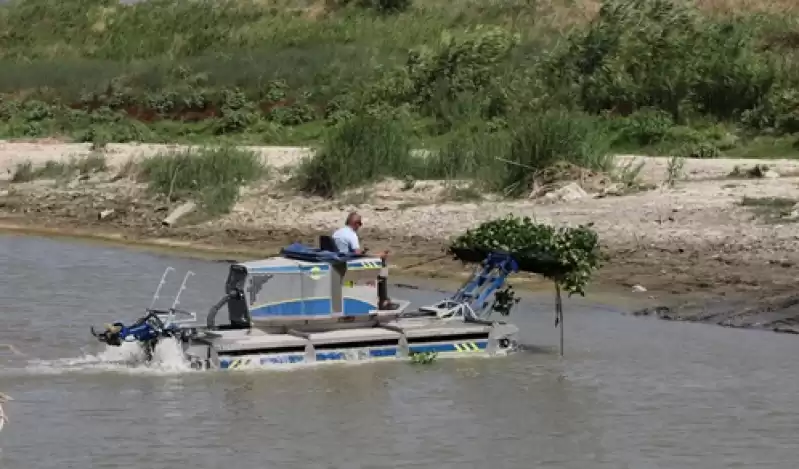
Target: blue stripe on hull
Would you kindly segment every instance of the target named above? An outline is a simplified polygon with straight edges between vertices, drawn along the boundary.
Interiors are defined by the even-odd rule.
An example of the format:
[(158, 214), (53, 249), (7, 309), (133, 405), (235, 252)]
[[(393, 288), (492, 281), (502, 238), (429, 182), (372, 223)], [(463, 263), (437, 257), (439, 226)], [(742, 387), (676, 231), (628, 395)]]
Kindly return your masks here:
[(388, 348), (364, 349), (352, 349), (345, 351), (338, 351), (320, 352), (316, 354), (316, 361), (344, 361), (349, 360), (348, 356), (354, 356), (354, 360), (364, 360), (376, 358), (396, 357), (398, 352), (397, 347), (392, 347)]
[(305, 358), (304, 354), (298, 354), (296, 355), (272, 356), (264, 356), (260, 357), (260, 364), (263, 365), (286, 364), (293, 364), (305, 362)]
[(342, 361), (346, 358), (343, 352), (324, 352), (322, 353), (316, 353), (316, 361)]
[(374, 349), (370, 350), (370, 356), (374, 358), (392, 357), (397, 355), (398, 351), (396, 348), (390, 348), (388, 349)]

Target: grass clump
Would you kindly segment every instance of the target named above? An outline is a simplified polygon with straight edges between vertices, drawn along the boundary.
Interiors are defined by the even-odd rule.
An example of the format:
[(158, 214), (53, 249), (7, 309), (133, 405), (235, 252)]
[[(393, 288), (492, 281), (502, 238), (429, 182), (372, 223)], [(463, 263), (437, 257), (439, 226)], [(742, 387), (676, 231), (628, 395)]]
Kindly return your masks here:
[(420, 154), (411, 153), (411, 131), (396, 118), (364, 115), (345, 120), (329, 137), (320, 151), (301, 165), (295, 179), (303, 192), (329, 197), (348, 189), (389, 177), (408, 180), (433, 179), (469, 179), (478, 181), (471, 191), (497, 192), (512, 197), (527, 195), (537, 184), (546, 184), (571, 175), (559, 173), (554, 167), (565, 166), (565, 173), (571, 168), (599, 171), (611, 171), (615, 162), (609, 151), (609, 144), (596, 119), (586, 115), (553, 111), (517, 118), (507, 131), (498, 132), (485, 128), (456, 135), (439, 149)]
[(740, 205), (747, 208), (767, 222), (774, 223), (783, 222), (787, 220), (795, 221), (799, 220), (795, 215), (796, 206), (799, 202), (797, 199), (784, 197), (750, 197), (746, 196), (741, 199)]
[(392, 117), (381, 117), (363, 114), (345, 121), (331, 132), (323, 147), (312, 157), (304, 161), (298, 169), (295, 180), (301, 191), (312, 194), (327, 197), (335, 195), (346, 189), (391, 176), (415, 176), (419, 170), (418, 159), (412, 156), (410, 142), (406, 131), (400, 121)]
[(166, 196), (169, 201), (193, 199), (211, 216), (229, 212), (238, 199), (239, 191), (242, 186), (263, 176), (266, 170), (255, 153), (231, 147), (208, 148), (190, 149), (178, 152), (161, 153), (148, 158), (141, 163), (140, 177), (147, 182), (153, 192)]
[(28, 182), (39, 179), (66, 179), (77, 176), (82, 177), (87, 177), (97, 173), (106, 171), (108, 168), (105, 155), (97, 153), (93, 153), (82, 157), (72, 157), (66, 162), (51, 160), (46, 161), (42, 167), (35, 168), (30, 161), (18, 164), (12, 177), (11, 182), (19, 183)]
[(515, 116), (504, 130), (496, 131), (490, 128), (484, 128), (476, 132), (458, 136), (429, 158), (427, 165), (429, 175), (440, 177), (478, 180), (483, 190), (513, 197), (527, 196), (533, 188), (572, 176), (570, 168), (600, 172), (613, 171), (614, 159), (610, 153), (610, 138), (597, 118), (577, 112), (541, 110), (533, 114)]
[(513, 133), (509, 152), (500, 180), (505, 193), (512, 196), (526, 195), (537, 183), (549, 183), (553, 177), (558, 178), (557, 174), (547, 174), (547, 170), (561, 163), (580, 168), (599, 171), (612, 171), (614, 160), (609, 151), (609, 140), (597, 127), (595, 120), (585, 116), (556, 112), (546, 112), (534, 116), (520, 125)]
[(108, 171), (108, 167), (106, 157), (101, 153), (94, 152), (84, 157), (70, 160), (69, 167), (83, 176), (95, 173)]
[(16, 183), (20, 183), (32, 181), (36, 178), (36, 173), (31, 162), (24, 162), (16, 165), (15, 171), (12, 176), (11, 182)]

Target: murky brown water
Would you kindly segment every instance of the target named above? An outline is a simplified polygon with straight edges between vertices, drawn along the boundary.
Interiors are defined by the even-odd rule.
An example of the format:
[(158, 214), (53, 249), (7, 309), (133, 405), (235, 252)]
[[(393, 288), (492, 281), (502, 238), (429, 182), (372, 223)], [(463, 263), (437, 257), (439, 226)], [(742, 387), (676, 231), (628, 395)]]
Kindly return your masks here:
[[(794, 468), (799, 454), (799, 372), (799, 340), (792, 336), (627, 317), (605, 308), (567, 305), (567, 356), (560, 360), (549, 298), (514, 312), (526, 343), (540, 348), (503, 359), (442, 360), (430, 366), (390, 363), (245, 373), (184, 371), (167, 360), (159, 369), (128, 369), (98, 362), (104, 356), (88, 334), (88, 326), (116, 319), (132, 320), (147, 304), (165, 266), (176, 267), (164, 291), (168, 305), (186, 269), (196, 272), (183, 296), (182, 306), (203, 312), (222, 292), (227, 265), (157, 256), (139, 252), (37, 239), (0, 236), (0, 343), (12, 343), (37, 360), (0, 355), (0, 389), (17, 399), (5, 406), (12, 422), (0, 434), (0, 465), (3, 469), (128, 468), (166, 469), (361, 468), (594, 468)], [(391, 294), (427, 303), (438, 295), (395, 290)]]

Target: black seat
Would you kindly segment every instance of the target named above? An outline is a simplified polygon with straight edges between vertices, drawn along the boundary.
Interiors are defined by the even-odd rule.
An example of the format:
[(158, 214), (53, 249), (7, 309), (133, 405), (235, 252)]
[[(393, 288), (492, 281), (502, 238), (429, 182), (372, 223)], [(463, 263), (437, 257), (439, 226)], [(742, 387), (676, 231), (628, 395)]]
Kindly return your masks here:
[(338, 249), (332, 237), (327, 235), (323, 235), (319, 237), (319, 245), (321, 250), (331, 252), (338, 252)]

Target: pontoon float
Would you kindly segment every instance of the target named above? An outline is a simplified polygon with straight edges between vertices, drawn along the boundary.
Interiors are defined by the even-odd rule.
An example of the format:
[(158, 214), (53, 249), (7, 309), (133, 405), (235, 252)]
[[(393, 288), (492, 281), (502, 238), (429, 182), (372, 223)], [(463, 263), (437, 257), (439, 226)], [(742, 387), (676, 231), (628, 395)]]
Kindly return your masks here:
[[(149, 360), (159, 341), (169, 338), (181, 342), (185, 356), (195, 368), (241, 369), (316, 362), (374, 360), (410, 360), (416, 354), (434, 354), (438, 357), (492, 356), (505, 355), (517, 349), (517, 327), (500, 320), (488, 320), (496, 305), (495, 293), (504, 286), (507, 276), (518, 271), (517, 263), (508, 255), (490, 254), (452, 297), (414, 311), (407, 311), (410, 301), (389, 299), (387, 292), (387, 270), (380, 258), (340, 254), (295, 243), (281, 251), (281, 255), (267, 259), (231, 264), (225, 287), (225, 294), (209, 311), (205, 325), (197, 324), (197, 315), (177, 308), (179, 298), (192, 271), (186, 275), (171, 308), (163, 310), (153, 308), (170, 268), (165, 271), (146, 314), (130, 326), (120, 323), (108, 324), (102, 332), (90, 331), (99, 341), (117, 347), (123, 342), (139, 342)], [(228, 310), (227, 324), (217, 324), (217, 314), (224, 306)]]

